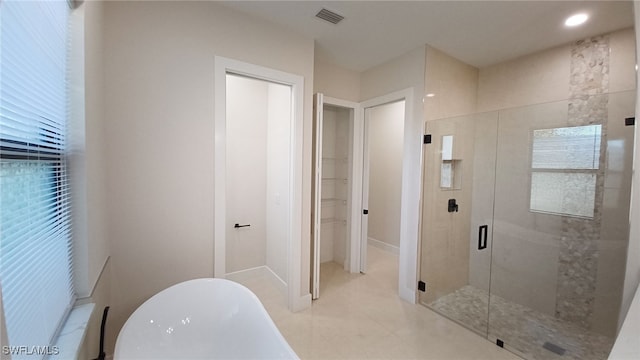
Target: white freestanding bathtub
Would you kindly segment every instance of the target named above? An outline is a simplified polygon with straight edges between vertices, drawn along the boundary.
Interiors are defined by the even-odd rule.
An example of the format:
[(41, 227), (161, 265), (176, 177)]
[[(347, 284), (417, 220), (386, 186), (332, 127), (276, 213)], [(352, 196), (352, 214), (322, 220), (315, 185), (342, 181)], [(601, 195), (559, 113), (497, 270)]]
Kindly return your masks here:
[(255, 294), (245, 287), (232, 281), (217, 279), (196, 279), (177, 284), (158, 293), (141, 305), (128, 319), (118, 335), (114, 356), (114, 360), (145, 359), (294, 359), (298, 358), (279, 331)]

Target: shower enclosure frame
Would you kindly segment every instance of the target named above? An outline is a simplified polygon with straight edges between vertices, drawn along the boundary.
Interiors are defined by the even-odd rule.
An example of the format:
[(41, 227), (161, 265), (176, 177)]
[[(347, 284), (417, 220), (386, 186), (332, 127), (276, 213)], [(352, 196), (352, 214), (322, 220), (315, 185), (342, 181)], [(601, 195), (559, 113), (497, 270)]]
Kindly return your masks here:
[[(603, 354), (614, 335), (618, 316), (607, 316), (616, 306), (624, 272), (616, 259), (627, 258), (619, 252), (626, 247), (626, 230), (617, 223), (625, 223), (628, 198), (624, 194), (631, 181), (630, 155), (635, 141), (633, 129), (625, 128), (624, 119), (635, 112), (635, 89), (588, 96), (589, 104), (606, 105), (597, 115), (578, 117), (570, 112), (572, 99), (567, 99), (430, 120), (427, 129), (434, 142), (425, 147), (424, 173), (432, 173), (431, 184), (425, 183), (423, 203), (436, 207), (428, 215), (424, 206), (420, 279), (423, 284), (420, 302), (467, 328), (521, 356), (550, 352), (583, 358), (588, 354)], [(533, 205), (533, 174), (545, 172), (553, 174), (593, 174), (594, 197), (579, 204), (592, 207), (594, 215), (576, 211), (582, 207), (554, 210)], [(541, 132), (538, 138), (547, 138), (549, 130), (558, 130), (562, 136), (586, 136), (587, 127), (602, 126), (605, 130), (595, 132), (594, 141), (581, 141), (592, 146), (594, 158), (588, 161), (591, 165), (561, 163), (544, 166), (534, 164), (536, 132)], [(464, 196), (453, 192), (466, 188), (441, 185), (444, 160), (472, 161), (472, 169), (461, 168), (463, 177), (467, 177), (466, 191), (470, 193), (461, 211), (469, 223), (466, 230), (447, 215), (447, 199)], [(446, 156), (444, 136), (453, 135), (463, 140), (456, 156)], [(538, 154), (554, 148), (554, 160), (575, 158), (562, 155), (561, 151), (577, 151), (577, 140), (573, 140), (573, 147), (539, 146)], [(595, 300), (586, 311), (567, 312), (566, 306), (573, 310), (573, 301), (579, 303), (582, 294)], [(561, 269), (562, 261), (569, 265), (580, 264), (579, 269), (595, 269), (599, 272), (588, 278), (578, 271)], [(453, 269), (463, 268), (456, 261), (462, 255), (467, 262), (466, 279), (450, 275)], [(451, 226), (444, 234), (433, 226), (446, 220)], [(536, 239), (517, 251), (512, 246), (532, 237)], [(545, 271), (531, 271), (531, 264), (545, 264)], [(448, 257), (442, 262), (425, 255), (430, 253), (439, 258)], [(555, 262), (540, 262), (541, 258), (550, 258)], [(522, 257), (536, 261), (525, 263)], [(452, 228), (464, 230), (454, 234)], [(462, 247), (470, 251), (465, 256)], [(508, 188), (504, 184), (518, 184)]]

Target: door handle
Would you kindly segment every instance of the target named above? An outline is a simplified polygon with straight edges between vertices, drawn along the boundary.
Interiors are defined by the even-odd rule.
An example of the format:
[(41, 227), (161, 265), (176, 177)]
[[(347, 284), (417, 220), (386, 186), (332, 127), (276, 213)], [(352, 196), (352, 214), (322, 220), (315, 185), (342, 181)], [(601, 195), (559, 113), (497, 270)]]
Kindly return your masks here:
[(245, 224), (241, 225), (237, 223), (234, 226), (234, 228), (239, 228), (248, 227), (252, 226), (249, 224)]
[(481, 250), (486, 248), (487, 247), (487, 243), (488, 225), (483, 225), (479, 227), (478, 244), (478, 250)]

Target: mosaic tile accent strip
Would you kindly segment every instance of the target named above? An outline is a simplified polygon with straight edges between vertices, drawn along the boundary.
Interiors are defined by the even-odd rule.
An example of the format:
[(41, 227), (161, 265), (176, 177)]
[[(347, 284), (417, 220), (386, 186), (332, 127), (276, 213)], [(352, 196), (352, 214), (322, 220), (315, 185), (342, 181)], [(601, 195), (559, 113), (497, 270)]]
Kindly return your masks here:
[(595, 196), (593, 218), (587, 219), (564, 216), (562, 222), (562, 233), (560, 245), (555, 315), (558, 319), (572, 322), (586, 329), (591, 328), (594, 309), (598, 266), (598, 253), (597, 242), (600, 238), (601, 230), (604, 187), (605, 150), (606, 128), (608, 113), (609, 67), (609, 36), (594, 37), (576, 42), (571, 49), (570, 80), (570, 97), (568, 105), (568, 125), (573, 126), (602, 124), (602, 139), (599, 167), (596, 174)]
[[(507, 300), (495, 295), (491, 296), (490, 307), (488, 292), (471, 286), (465, 286), (427, 305), (437, 312), (488, 338), (493, 342), (497, 339), (503, 340), (506, 347), (515, 351), (529, 359), (558, 359), (597, 360), (606, 359), (613, 345), (614, 339), (588, 330), (572, 322), (559, 319)], [(550, 350), (554, 346), (565, 350), (564, 354), (560, 355)]]
[(608, 93), (609, 87), (609, 35), (603, 35), (575, 42), (571, 50), (570, 79), (570, 97), (582, 95), (594, 95)]

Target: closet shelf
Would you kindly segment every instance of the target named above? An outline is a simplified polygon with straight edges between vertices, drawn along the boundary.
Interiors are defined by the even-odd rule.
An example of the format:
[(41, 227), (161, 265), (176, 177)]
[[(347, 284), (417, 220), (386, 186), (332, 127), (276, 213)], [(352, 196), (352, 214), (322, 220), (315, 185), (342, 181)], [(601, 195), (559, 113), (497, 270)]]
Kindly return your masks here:
[(343, 225), (346, 225), (346, 221), (345, 219), (335, 218), (325, 218), (321, 219), (321, 224), (338, 223), (343, 223)]
[(338, 202), (342, 202), (342, 205), (346, 205), (346, 201), (345, 199), (335, 198), (325, 198), (321, 199), (321, 204), (324, 205), (329, 205)]

